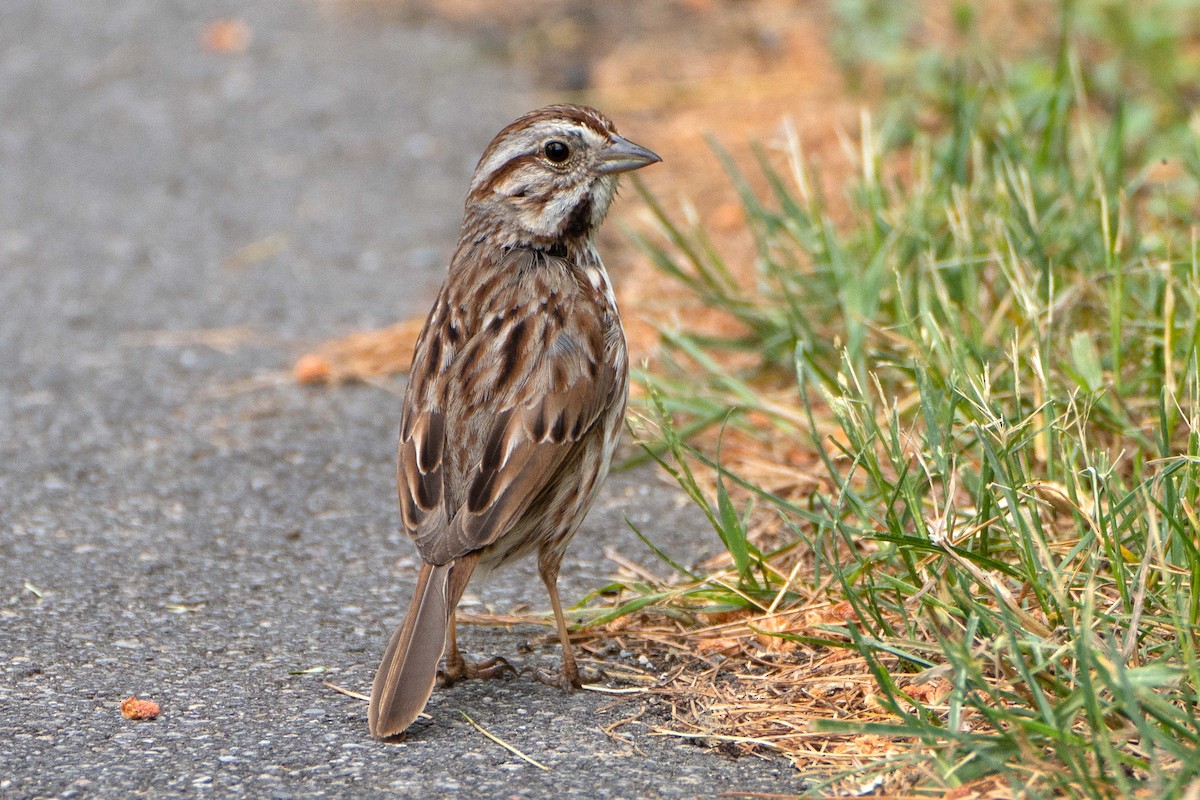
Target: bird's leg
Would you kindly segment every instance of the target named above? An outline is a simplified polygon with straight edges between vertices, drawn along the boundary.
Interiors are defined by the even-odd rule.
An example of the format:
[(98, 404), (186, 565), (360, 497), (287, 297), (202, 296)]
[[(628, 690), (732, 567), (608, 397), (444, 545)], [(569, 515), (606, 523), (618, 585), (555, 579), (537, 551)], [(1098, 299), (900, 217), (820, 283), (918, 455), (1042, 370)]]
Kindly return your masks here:
[(489, 679), (499, 677), (507, 672), (516, 674), (516, 670), (502, 657), (496, 656), (473, 663), (467, 662), (459, 651), (456, 634), (456, 611), (451, 616), (447, 632), (447, 651), (445, 668), (439, 672), (438, 681), (441, 686), (449, 686), (462, 679)]
[[(543, 552), (539, 558), (539, 572), (547, 589), (555, 618), (562, 651), (562, 664), (558, 673), (540, 669), (534, 670), (533, 677), (539, 682), (558, 687), (569, 693), (582, 687), (582, 682), (570, 639), (557, 588), (557, 580), (561, 563), (561, 556)], [(587, 675), (589, 681), (599, 680), (600, 675)]]

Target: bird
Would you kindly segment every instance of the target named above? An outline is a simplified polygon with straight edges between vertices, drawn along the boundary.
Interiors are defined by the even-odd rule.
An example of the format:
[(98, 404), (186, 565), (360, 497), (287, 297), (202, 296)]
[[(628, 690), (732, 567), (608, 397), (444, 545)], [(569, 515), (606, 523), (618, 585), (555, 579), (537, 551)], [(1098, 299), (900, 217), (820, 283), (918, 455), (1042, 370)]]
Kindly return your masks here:
[(402, 524), (423, 561), (409, 609), (387, 643), (372, 685), (368, 714), (371, 736), (383, 740), (402, 734), (423, 710), (437, 681), (439, 661), (446, 654), (445, 683), (465, 677), (492, 677), (512, 668), (501, 658), (469, 665), (458, 650), (454, 611), (470, 579), (532, 554), (548, 593), (563, 654), (558, 673), (535, 671), (534, 678), (570, 691), (581, 683), (556, 585), (564, 554), (606, 476), (621, 433), (628, 393), (628, 352), (614, 291), (593, 240), (616, 194), (618, 175), (662, 161), (654, 152), (619, 135), (609, 117), (586, 105), (558, 104), (531, 111), (504, 127), (483, 151), (470, 181), (460, 236), (445, 279), (416, 344), (400, 422), (397, 479)]

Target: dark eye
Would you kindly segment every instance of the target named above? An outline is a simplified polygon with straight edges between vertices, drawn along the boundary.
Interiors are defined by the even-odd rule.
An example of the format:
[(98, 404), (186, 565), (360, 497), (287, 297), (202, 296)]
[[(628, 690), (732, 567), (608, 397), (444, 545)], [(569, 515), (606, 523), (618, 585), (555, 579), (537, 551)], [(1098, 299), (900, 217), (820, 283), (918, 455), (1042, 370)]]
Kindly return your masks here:
[(544, 145), (544, 153), (547, 159), (554, 163), (560, 164), (566, 161), (570, 155), (570, 150), (567, 144), (561, 141), (553, 140)]

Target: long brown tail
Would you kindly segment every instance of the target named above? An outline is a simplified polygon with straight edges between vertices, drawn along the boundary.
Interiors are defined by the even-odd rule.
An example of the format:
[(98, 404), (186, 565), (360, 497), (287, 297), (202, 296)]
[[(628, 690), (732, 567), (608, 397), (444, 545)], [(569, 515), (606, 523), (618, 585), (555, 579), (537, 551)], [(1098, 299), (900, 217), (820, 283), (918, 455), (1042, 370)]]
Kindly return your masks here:
[(472, 554), (443, 565), (423, 564), (411, 604), (403, 623), (394, 632), (387, 646), (374, 679), (368, 713), (371, 736), (385, 738), (400, 734), (412, 723), (424, 708), (435, 684), (438, 664), (445, 648), (448, 625), (452, 623), (454, 610), (474, 569), (479, 556)]

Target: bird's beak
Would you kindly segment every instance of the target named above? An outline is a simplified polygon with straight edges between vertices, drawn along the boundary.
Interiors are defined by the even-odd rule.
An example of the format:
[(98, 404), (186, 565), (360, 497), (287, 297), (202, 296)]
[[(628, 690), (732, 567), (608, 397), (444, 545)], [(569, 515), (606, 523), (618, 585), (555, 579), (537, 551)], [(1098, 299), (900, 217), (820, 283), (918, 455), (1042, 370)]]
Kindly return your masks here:
[(612, 134), (612, 143), (601, 152), (599, 162), (596, 171), (602, 174), (615, 174), (634, 170), (662, 160), (658, 155), (646, 148), (636, 144), (617, 135)]

